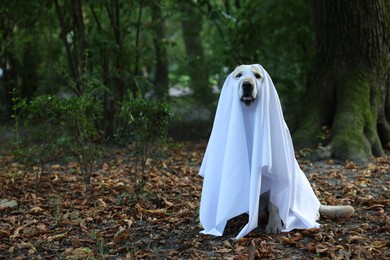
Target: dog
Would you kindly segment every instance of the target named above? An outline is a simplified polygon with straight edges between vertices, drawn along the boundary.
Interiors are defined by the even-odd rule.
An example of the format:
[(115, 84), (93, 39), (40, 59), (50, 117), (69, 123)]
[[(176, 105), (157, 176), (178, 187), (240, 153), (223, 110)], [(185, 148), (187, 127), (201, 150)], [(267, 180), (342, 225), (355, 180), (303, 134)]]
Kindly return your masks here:
[[(237, 80), (239, 80), (239, 99), (244, 105), (249, 107), (256, 101), (258, 93), (258, 89), (261, 85), (264, 77), (261, 70), (256, 66), (251, 66), (239, 65), (233, 72), (233, 77)], [(283, 227), (283, 223), (279, 215), (279, 208), (270, 201), (270, 191), (267, 191), (260, 196), (259, 213), (263, 216), (268, 210), (268, 223), (265, 228), (265, 233), (270, 234), (279, 234)], [(354, 212), (354, 208), (350, 206), (333, 206), (321, 205), (316, 219), (320, 219), (320, 215), (330, 218), (339, 218), (351, 216)]]
[(242, 101), (246, 106), (250, 106), (256, 99), (257, 95), (257, 82), (261, 82), (263, 78), (262, 72), (259, 68), (255, 66), (251, 66), (250, 69), (250, 74), (243, 76), (246, 71), (246, 66), (242, 65), (236, 68), (233, 73), (233, 77), (237, 79), (243, 78), (241, 79), (239, 91), (239, 95), (240, 101)]

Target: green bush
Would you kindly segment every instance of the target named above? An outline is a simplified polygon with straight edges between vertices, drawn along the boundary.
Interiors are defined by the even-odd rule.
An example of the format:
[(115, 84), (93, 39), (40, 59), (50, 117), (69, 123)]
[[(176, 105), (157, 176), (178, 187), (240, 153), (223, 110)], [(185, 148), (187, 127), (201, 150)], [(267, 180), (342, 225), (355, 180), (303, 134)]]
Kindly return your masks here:
[[(123, 102), (120, 116), (124, 123), (124, 127), (119, 134), (120, 137), (125, 139), (132, 149), (132, 159), (134, 171), (131, 175), (136, 192), (142, 191), (150, 176), (151, 171), (163, 154), (164, 145), (167, 143), (167, 139), (169, 124), (172, 114), (169, 104), (165, 101), (137, 97)], [(150, 162), (149, 166), (146, 162)]]
[(64, 156), (71, 155), (77, 160), (84, 178), (86, 189), (89, 185), (94, 162), (100, 156), (100, 149), (99, 145), (92, 141), (98, 136), (98, 130), (95, 125), (100, 118), (101, 110), (100, 103), (96, 103), (92, 97), (86, 94), (79, 97), (73, 97), (66, 99), (61, 99), (56, 96), (46, 95), (36, 97), (29, 102), (15, 98), (14, 107), (14, 115), (16, 130), (16, 144), (14, 152), (18, 160), (31, 170), (33, 166), (38, 165), (40, 169), (36, 174), (37, 185), (39, 185), (40, 176), (44, 171), (46, 163), (53, 159), (53, 156)]
[(101, 153), (100, 145), (95, 141), (99, 139), (100, 134), (95, 124), (100, 120), (101, 111), (101, 107), (100, 103), (96, 102), (93, 97), (85, 94), (85, 95), (78, 97), (74, 97), (67, 99), (61, 101), (62, 114), (60, 123), (62, 127), (62, 134), (58, 140), (61, 146), (65, 152), (69, 153), (76, 158), (79, 164), (84, 180), (87, 189), (89, 185), (94, 163)]
[(57, 139), (59, 138), (61, 133), (58, 119), (61, 113), (60, 102), (55, 96), (51, 96), (40, 96), (27, 103), (26, 100), (20, 100), (14, 97), (14, 108), (13, 106), (16, 131), (16, 137), (14, 155), (28, 170), (32, 170), (34, 166), (38, 166), (40, 169), (35, 171), (37, 189), (39, 186), (40, 178), (44, 171), (46, 163), (52, 159), (58, 149)]

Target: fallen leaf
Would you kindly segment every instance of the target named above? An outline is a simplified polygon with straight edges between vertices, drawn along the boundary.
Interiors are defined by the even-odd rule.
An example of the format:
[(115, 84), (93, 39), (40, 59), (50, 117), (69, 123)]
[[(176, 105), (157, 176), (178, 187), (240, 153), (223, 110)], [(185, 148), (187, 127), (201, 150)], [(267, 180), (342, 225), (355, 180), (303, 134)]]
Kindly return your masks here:
[(389, 245), (390, 241), (388, 240), (386, 241), (376, 241), (372, 242), (370, 246), (376, 248), (380, 248), (385, 247), (388, 243)]
[(18, 205), (17, 201), (13, 200), (9, 201), (6, 199), (1, 199), (0, 202), (0, 210), (4, 209), (9, 208), (17, 207)]
[(114, 243), (118, 243), (123, 241), (129, 238), (130, 235), (129, 230), (123, 227), (120, 227), (117, 233), (115, 234), (114, 239)]
[(228, 253), (232, 251), (232, 249), (228, 248), (222, 248), (218, 249), (215, 249), (216, 252), (221, 253)]
[(66, 237), (67, 237), (68, 232), (64, 232), (66, 233), (57, 234), (52, 236), (50, 236), (45, 239), (50, 242), (54, 241), (61, 240)]
[(139, 211), (143, 213), (147, 213), (159, 215), (164, 215), (166, 214), (166, 210), (165, 208), (159, 209), (147, 209), (141, 208), (143, 207), (139, 205), (139, 204), (138, 202), (135, 206), (135, 208), (139, 210)]
[(20, 236), (20, 232), (25, 228), (31, 225), (38, 223), (38, 221), (36, 220), (32, 220), (34, 221), (31, 221), (15, 229), (14, 233), (10, 237), (9, 236), (10, 240), (14, 240), (18, 237)]
[(323, 253), (329, 250), (331, 246), (321, 243), (320, 243), (315, 246), (316, 250), (316, 253)]
[(30, 209), (29, 213), (32, 214), (37, 214), (35, 215), (42, 213), (43, 211), (44, 210), (40, 207), (34, 207)]
[(101, 208), (105, 208), (107, 206), (103, 199), (101, 198), (97, 200), (98, 203), (98, 207)]
[(47, 226), (44, 224), (38, 224), (37, 227), (40, 231), (45, 232), (47, 231)]
[(175, 205), (173, 204), (175, 203), (173, 203), (169, 201), (164, 197), (161, 198), (163, 199), (165, 206), (166, 204), (167, 208), (169, 208)]
[(306, 245), (308, 251), (311, 252), (316, 252), (316, 244), (314, 243), (308, 243), (307, 246)]
[(231, 248), (232, 248), (232, 246), (229, 240), (224, 240), (223, 242), (224, 246)]
[(348, 241), (349, 243), (353, 243), (357, 241), (362, 241), (367, 239), (366, 237), (357, 235), (352, 236), (348, 237)]
[(127, 228), (130, 229), (134, 222), (132, 219), (126, 219), (123, 221), (127, 223)]
[(87, 259), (92, 258), (94, 254), (92, 250), (89, 248), (84, 247), (81, 247), (77, 248), (69, 248), (65, 250), (66, 259)]

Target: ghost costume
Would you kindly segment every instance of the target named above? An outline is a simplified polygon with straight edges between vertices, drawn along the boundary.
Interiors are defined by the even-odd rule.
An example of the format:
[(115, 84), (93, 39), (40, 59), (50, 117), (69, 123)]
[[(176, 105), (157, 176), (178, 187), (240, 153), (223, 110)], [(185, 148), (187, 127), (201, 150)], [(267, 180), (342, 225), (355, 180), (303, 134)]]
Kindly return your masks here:
[(240, 239), (258, 226), (259, 196), (265, 192), (270, 191), (270, 201), (278, 207), (280, 217), (283, 222), (282, 232), (287, 232), (297, 228), (310, 228), (319, 227), (317, 220), (320, 203), (314, 193), (306, 177), (300, 168), (295, 158), (293, 146), (290, 134), (284, 119), (279, 98), (271, 78), (261, 65), (246, 65), (242, 76), (251, 75), (250, 66), (257, 66), (262, 71), (263, 79), (256, 79), (257, 97), (252, 105), (246, 106), (239, 100), (239, 87), (240, 79), (233, 77), (232, 72), (225, 81), (220, 96), (211, 134), (200, 170), (200, 175), (204, 176), (200, 207), (200, 221), (204, 229), (201, 233), (218, 236), (222, 235), (228, 220), (244, 213), (249, 214), (249, 221), (235, 238)]

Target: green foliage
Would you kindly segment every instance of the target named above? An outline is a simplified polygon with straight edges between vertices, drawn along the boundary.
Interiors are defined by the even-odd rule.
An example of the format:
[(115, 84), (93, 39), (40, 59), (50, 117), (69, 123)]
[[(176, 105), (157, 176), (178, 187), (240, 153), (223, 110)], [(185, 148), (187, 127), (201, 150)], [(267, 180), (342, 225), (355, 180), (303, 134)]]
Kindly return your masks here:
[(18, 150), (19, 149), (20, 139), (20, 134), (19, 136), (20, 130), (21, 117), (20, 114), (20, 109), (26, 106), (26, 100), (24, 99), (20, 99), (16, 94), (16, 89), (14, 88), (11, 93), (12, 97), (12, 118), (14, 119), (15, 123), (15, 131), (16, 133), (15, 146)]
[(130, 98), (123, 103), (120, 115), (126, 126), (121, 131), (120, 136), (126, 140), (129, 143), (132, 150), (132, 158), (134, 171), (131, 175), (136, 192), (142, 192), (144, 186), (148, 180), (153, 167), (157, 164), (163, 153), (164, 146), (167, 142), (167, 138), (170, 119), (173, 115), (169, 105), (166, 101), (161, 101), (153, 99), (148, 99), (142, 97)]
[[(156, 80), (159, 74), (157, 61), (158, 47), (167, 51), (169, 86), (191, 89), (193, 104), (206, 104), (211, 112), (215, 109), (217, 96), (212, 91), (212, 85), (221, 87), (226, 74), (240, 63), (261, 63), (267, 69), (278, 89), (282, 101), (286, 107), (286, 119), (292, 118), (299, 105), (300, 97), (304, 90), (312, 61), (314, 47), (309, 4), (303, 0), (286, 2), (282, 0), (246, 1), (178, 1), (164, 0), (138, 1), (134, 0), (92, 1), (81, 1), (82, 21), (75, 21), (74, 11), (68, 1), (58, 1), (59, 9), (62, 13), (63, 20), (53, 2), (47, 4), (44, 0), (24, 1), (5, 1), (0, 8), (0, 15), (3, 19), (0, 28), (2, 66), (7, 75), (0, 83), (0, 111), (10, 112), (11, 100), (6, 96), (14, 87), (20, 97), (30, 97), (45, 94), (73, 94), (82, 95), (92, 81), (95, 86), (100, 86), (95, 100), (104, 104), (105, 125), (116, 125), (121, 103), (127, 90), (132, 89), (134, 95), (136, 91), (153, 95), (161, 83)], [(202, 24), (200, 34), (192, 37), (199, 42), (203, 51), (193, 57), (188, 55), (180, 26), (185, 19), (198, 19)], [(156, 31), (156, 22), (151, 14), (156, 7), (161, 8), (161, 16), (157, 23), (164, 25), (163, 31)], [(194, 73), (192, 64), (199, 58), (203, 64)], [(183, 5), (192, 12), (197, 15), (191, 18), (183, 12)], [(203, 87), (196, 89), (196, 76)], [(106, 136), (115, 132), (104, 129)], [(69, 88), (69, 78), (73, 84)], [(65, 42), (61, 35), (67, 36)], [(80, 36), (81, 31), (85, 37)]]
[[(86, 95), (65, 99), (61, 99), (56, 96), (48, 95), (44, 95), (33, 99), (29, 103), (24, 100), (14, 104), (14, 113), (17, 140), (16, 141), (15, 151), (16, 158), (30, 169), (35, 165), (39, 166), (41, 170), (37, 173), (37, 186), (39, 183), (39, 176), (45, 171), (45, 164), (59, 156), (72, 155), (79, 163), (81, 171), (84, 177), (84, 183), (88, 186), (93, 168), (93, 164), (100, 154), (100, 146), (92, 141), (98, 137), (98, 132), (95, 125), (100, 116), (99, 103), (95, 102), (90, 96)], [(23, 129), (19, 126), (23, 123)]]
[(304, 91), (314, 56), (314, 39), (310, 13), (310, 5), (307, 1), (301, 0), (288, 2), (281, 0), (267, 0), (263, 1), (238, 1), (226, 1), (222, 4), (216, 1), (210, 1), (208, 5), (200, 3), (199, 8), (208, 15), (208, 23), (205, 27), (202, 36), (208, 55), (208, 63), (212, 72), (224, 77), (221, 69), (226, 68), (230, 72), (239, 64), (261, 63), (269, 73), (278, 89), (283, 104), (290, 109), (285, 110), (287, 120), (292, 120), (297, 111), (300, 99)]
[(139, 97), (134, 99), (130, 99), (122, 104), (121, 116), (125, 121), (128, 126), (128, 129), (131, 134), (131, 140), (139, 140), (143, 142), (150, 143), (166, 139), (169, 124), (169, 120), (172, 116), (169, 104), (165, 101), (158, 101), (160, 100), (141, 98)]
[(101, 152), (100, 147), (95, 141), (99, 139), (99, 132), (96, 126), (96, 124), (100, 118), (101, 113), (99, 104), (91, 97), (87, 95), (85, 95), (78, 97), (73, 97), (68, 99), (62, 100), (62, 113), (60, 122), (63, 129), (62, 134), (58, 140), (61, 146), (65, 151), (69, 152), (78, 160), (82, 174), (83, 174), (86, 187), (90, 184), (90, 180), (95, 160), (99, 157)]
[(60, 106), (59, 101), (56, 97), (47, 95), (49, 96), (40, 96), (28, 103), (23, 98), (19, 103), (17, 98), (14, 97), (15, 103), (13, 108), (15, 121), (16, 139), (16, 148), (14, 151), (16, 158), (20, 160), (28, 169), (33, 170), (33, 166), (35, 165), (39, 166), (39, 170), (35, 170), (37, 189), (39, 186), (40, 176), (44, 173), (45, 165), (50, 159), (52, 159), (58, 147), (56, 141), (60, 135), (58, 119), (60, 114)]

